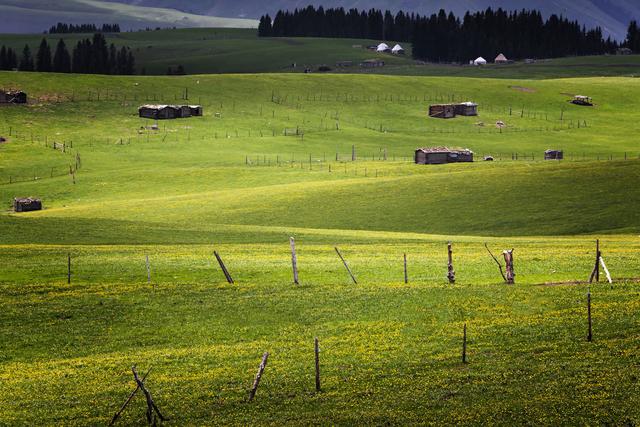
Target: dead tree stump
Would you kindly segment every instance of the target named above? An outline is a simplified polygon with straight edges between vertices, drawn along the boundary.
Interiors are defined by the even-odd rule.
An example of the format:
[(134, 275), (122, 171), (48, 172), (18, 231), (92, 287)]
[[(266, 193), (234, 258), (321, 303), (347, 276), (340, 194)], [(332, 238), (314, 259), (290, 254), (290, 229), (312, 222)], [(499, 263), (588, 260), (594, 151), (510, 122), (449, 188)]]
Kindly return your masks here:
[(505, 262), (506, 276), (506, 280), (507, 284), (515, 284), (515, 277), (514, 264), (513, 255), (514, 249), (510, 249), (512, 250), (507, 250), (503, 252)]
[(450, 241), (448, 244), (448, 272), (447, 276), (450, 284), (454, 284), (455, 282), (455, 273), (453, 265), (452, 254), (452, 244)]

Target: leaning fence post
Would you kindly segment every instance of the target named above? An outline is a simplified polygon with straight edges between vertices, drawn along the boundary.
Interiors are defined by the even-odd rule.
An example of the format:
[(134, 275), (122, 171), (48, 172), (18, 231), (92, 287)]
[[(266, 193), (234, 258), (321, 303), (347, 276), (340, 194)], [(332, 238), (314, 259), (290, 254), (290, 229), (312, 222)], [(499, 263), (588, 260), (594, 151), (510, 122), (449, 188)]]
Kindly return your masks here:
[(354, 276), (347, 263), (341, 254), (337, 247), (334, 247), (335, 250), (338, 255), (342, 261), (345, 267), (352, 279), (355, 285), (356, 284), (357, 284), (356, 278)]
[(590, 283), (592, 283), (595, 277), (596, 282), (599, 282), (599, 273), (600, 263), (601, 253), (599, 247), (599, 239), (597, 239), (596, 242), (596, 256), (595, 265), (590, 277), (589, 282)]
[(226, 279), (229, 284), (233, 284), (234, 282), (226, 267), (218, 253), (214, 250), (214, 255), (219, 264), (220, 267)]
[(455, 272), (453, 267), (452, 256), (452, 243), (448, 241), (447, 249), (448, 247), (448, 271), (447, 278), (448, 276), (449, 283), (454, 284), (455, 282)]
[(295, 246), (295, 241), (293, 237), (290, 237), (290, 242), (292, 261), (293, 278), (295, 284), (299, 284), (297, 265), (297, 258)]
[(263, 355), (262, 360), (255, 378), (251, 389), (249, 395), (249, 402), (251, 402), (254, 398), (262, 376), (265, 368), (266, 367), (269, 354), (267, 351)]
[(315, 383), (316, 391), (319, 392), (321, 391), (320, 372), (319, 348), (319, 342), (317, 337), (315, 337), (314, 340), (315, 365)]
[(592, 326), (591, 305), (591, 296), (590, 289), (587, 294), (587, 306), (588, 326), (588, 330), (587, 341), (590, 342), (592, 341)]

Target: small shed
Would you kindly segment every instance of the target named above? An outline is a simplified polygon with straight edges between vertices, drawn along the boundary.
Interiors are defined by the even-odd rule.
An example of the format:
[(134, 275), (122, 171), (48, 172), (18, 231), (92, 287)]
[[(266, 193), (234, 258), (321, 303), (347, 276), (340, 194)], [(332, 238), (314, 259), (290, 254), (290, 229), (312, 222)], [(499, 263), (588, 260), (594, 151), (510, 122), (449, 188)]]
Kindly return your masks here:
[(471, 102), (464, 102), (455, 105), (455, 114), (463, 116), (478, 116), (478, 104)]
[(420, 148), (415, 151), (415, 157), (414, 159), (416, 164), (441, 164), (463, 162), (473, 162), (473, 152), (468, 149), (451, 149), (447, 147), (431, 147), (429, 148)]
[(391, 50), (389, 46), (385, 43), (381, 43), (376, 47), (376, 51), (379, 52), (390, 52)]
[(509, 63), (509, 61), (505, 55), (501, 53), (495, 58), (494, 62), (497, 64), (504, 64)]
[(384, 67), (385, 63), (386, 62), (380, 59), (368, 59), (360, 63), (361, 68), (373, 68)]
[(14, 90), (0, 90), (0, 103), (11, 104), (27, 104), (27, 95), (24, 91)]
[(22, 212), (37, 211), (42, 210), (42, 205), (41, 200), (32, 198), (14, 198), (13, 203), (13, 208), (15, 212)]
[(561, 150), (546, 150), (544, 155), (544, 159), (547, 160), (562, 160), (563, 158), (563, 151)]
[(434, 105), (430, 105), (429, 110), (429, 117), (436, 118), (447, 119), (456, 117), (456, 104), (435, 104)]
[(630, 48), (624, 47), (617, 49), (616, 52), (617, 55), (631, 55), (633, 52)]
[(487, 61), (482, 57), (479, 57), (473, 61), (473, 65), (478, 66), (487, 65)]
[(202, 106), (198, 105), (190, 105), (189, 107), (191, 116), (197, 116), (195, 117), (203, 116), (203, 110)]
[(396, 55), (403, 55), (405, 54), (405, 50), (404, 49), (401, 45), (397, 44), (391, 49), (391, 52)]

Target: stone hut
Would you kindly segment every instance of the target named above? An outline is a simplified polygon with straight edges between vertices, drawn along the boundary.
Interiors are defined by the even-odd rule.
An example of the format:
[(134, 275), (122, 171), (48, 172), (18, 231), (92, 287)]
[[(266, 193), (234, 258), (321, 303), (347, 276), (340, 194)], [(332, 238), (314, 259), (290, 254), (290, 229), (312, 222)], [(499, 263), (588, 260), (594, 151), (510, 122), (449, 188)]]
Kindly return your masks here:
[(563, 151), (561, 150), (546, 150), (544, 154), (544, 159), (547, 160), (562, 160), (563, 158)]
[(468, 149), (453, 149), (446, 147), (430, 147), (428, 148), (420, 148), (415, 151), (415, 157), (414, 159), (416, 164), (441, 164), (463, 162), (473, 162), (473, 152)]
[(13, 208), (15, 212), (22, 212), (37, 211), (42, 210), (42, 205), (41, 200), (32, 198), (14, 198), (13, 203)]

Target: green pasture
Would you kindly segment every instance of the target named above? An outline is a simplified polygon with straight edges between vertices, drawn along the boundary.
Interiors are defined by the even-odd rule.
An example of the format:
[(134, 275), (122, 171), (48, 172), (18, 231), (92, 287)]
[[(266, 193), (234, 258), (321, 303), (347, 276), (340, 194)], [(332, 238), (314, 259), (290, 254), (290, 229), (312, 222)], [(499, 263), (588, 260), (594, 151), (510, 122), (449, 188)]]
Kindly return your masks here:
[[(373, 74), (512, 79), (555, 79), (559, 78), (616, 76), (635, 77), (639, 74), (640, 56), (594, 56), (548, 59), (539, 59), (533, 64), (517, 63), (505, 65), (490, 64), (484, 67), (476, 67), (465, 65), (436, 64), (415, 62), (411, 57), (411, 43), (401, 43), (406, 50), (406, 56), (378, 53), (368, 50), (366, 46), (377, 45), (379, 40), (305, 38), (259, 38), (255, 29), (237, 28), (191, 28), (185, 29), (127, 32), (106, 35), (108, 42), (120, 46), (124, 45), (132, 48), (137, 61), (137, 73), (165, 75), (169, 66), (174, 69), (182, 64), (188, 74), (209, 73), (302, 73), (307, 67), (315, 72), (322, 64), (332, 68), (332, 73), (361, 74)], [(64, 39), (69, 49), (73, 48), (78, 40), (92, 36), (85, 34), (46, 35), (38, 34), (0, 34), (0, 44), (10, 46), (21, 52), (25, 44), (29, 44), (34, 52), (43, 37), (47, 38), (50, 45), (55, 46), (60, 38)], [(385, 67), (364, 70), (359, 64), (364, 60), (376, 58), (385, 60)], [(353, 66), (339, 67), (335, 64), (352, 60)], [(391, 46), (396, 42), (388, 41)]]
[[(635, 137), (639, 82), (634, 78), (509, 79), (364, 75), (243, 74), (176, 77), (117, 77), (0, 72), (0, 87), (22, 88), (30, 94), (29, 106), (0, 106), (0, 188), (0, 391), (0, 425), (106, 425), (133, 388), (131, 366), (151, 371), (147, 384), (172, 425), (444, 424), (631, 425), (638, 424), (638, 320), (640, 148)], [(414, 149), (425, 146), (467, 147), (476, 152), (476, 163), (435, 166), (413, 165)], [(205, 116), (156, 122), (137, 117), (137, 106), (146, 103), (201, 103)], [(426, 117), (429, 103), (464, 100), (480, 103), (480, 116), (441, 120)], [(496, 254), (515, 247), (516, 286), (506, 286), (484, 243)], [(594, 263), (597, 237), (615, 283), (586, 284)], [(13, 197), (41, 197), (45, 210), (17, 215), (9, 210)], [(271, 353), (255, 402), (246, 403), (247, 392), (264, 351)], [(144, 425), (144, 399), (138, 395), (118, 424)], [(319, 337), (321, 350), (322, 392), (314, 388), (313, 338)], [(289, 236), (296, 239), (301, 285), (292, 284)], [(453, 241), (456, 285), (446, 283), (446, 242)], [(587, 342), (586, 293), (592, 290), (594, 341)], [(588, 109), (567, 103), (575, 93), (592, 96), (597, 106)], [(212, 251), (220, 253), (236, 283), (226, 284)], [(564, 149), (564, 161), (543, 161), (545, 149)], [(338, 246), (359, 282), (353, 285), (334, 249)], [(463, 324), (468, 326), (468, 364), (461, 361)], [(407, 258), (409, 283), (404, 284), (403, 255)], [(71, 259), (71, 284), (67, 284), (67, 259)], [(150, 259), (150, 282), (144, 263)]]

